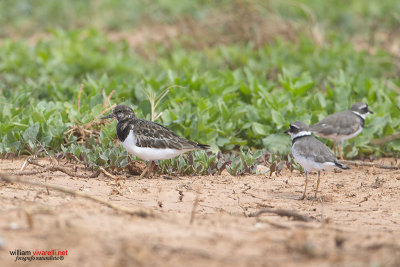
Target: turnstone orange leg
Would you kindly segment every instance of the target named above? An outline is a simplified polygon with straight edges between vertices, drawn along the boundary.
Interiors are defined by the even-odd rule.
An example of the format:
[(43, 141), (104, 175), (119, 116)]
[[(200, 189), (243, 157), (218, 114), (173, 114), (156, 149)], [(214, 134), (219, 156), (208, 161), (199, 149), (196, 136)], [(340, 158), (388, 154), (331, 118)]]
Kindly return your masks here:
[(146, 175), (147, 175), (149, 171), (149, 167), (152, 161), (151, 162), (147, 162), (146, 166), (142, 173), (141, 172), (140, 178), (147, 177)]

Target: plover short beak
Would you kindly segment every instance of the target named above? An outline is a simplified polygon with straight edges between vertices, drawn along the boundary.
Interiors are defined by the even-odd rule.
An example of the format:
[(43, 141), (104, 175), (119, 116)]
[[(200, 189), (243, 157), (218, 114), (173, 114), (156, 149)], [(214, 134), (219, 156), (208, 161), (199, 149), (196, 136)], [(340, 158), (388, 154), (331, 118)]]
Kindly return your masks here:
[(368, 112), (372, 114), (375, 113), (373, 112), (369, 109), (368, 108)]
[(288, 129), (283, 132), (286, 134), (288, 134), (290, 129)]
[(106, 119), (113, 118), (114, 117), (112, 113), (109, 114), (105, 116), (101, 117), (101, 119)]

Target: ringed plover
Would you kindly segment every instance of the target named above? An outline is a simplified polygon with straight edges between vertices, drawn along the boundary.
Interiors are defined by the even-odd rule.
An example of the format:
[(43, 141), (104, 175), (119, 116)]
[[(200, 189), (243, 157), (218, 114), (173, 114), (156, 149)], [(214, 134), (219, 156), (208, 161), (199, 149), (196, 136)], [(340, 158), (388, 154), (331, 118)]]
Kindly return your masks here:
[(334, 145), (333, 149), (336, 158), (336, 147), (338, 147), (339, 156), (342, 161), (343, 159), (341, 148), (343, 141), (354, 137), (358, 135), (363, 129), (365, 124), (365, 119), (368, 114), (373, 112), (369, 109), (368, 104), (361, 102), (357, 102), (351, 106), (350, 110), (344, 111), (330, 115), (315, 124), (310, 126), (310, 130), (317, 135), (324, 138), (334, 140)]
[(333, 167), (337, 167), (343, 169), (349, 169), (348, 167), (338, 162), (335, 157), (326, 145), (321, 142), (311, 135), (309, 128), (305, 123), (298, 121), (291, 123), (289, 129), (284, 132), (290, 134), (292, 141), (292, 154), (297, 162), (302, 166), (305, 172), (305, 186), (303, 195), (301, 200), (305, 198), (306, 194), (308, 179), (308, 172), (312, 170), (318, 170), (318, 179), (314, 197), (316, 198), (320, 182), (320, 170), (328, 169)]

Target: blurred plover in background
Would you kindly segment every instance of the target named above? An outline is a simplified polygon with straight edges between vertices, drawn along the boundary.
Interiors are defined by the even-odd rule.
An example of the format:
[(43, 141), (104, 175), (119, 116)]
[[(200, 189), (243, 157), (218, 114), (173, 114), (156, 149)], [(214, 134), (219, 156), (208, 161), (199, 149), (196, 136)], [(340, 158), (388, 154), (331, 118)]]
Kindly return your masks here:
[(317, 135), (324, 138), (334, 140), (334, 145), (333, 149), (336, 158), (336, 146), (338, 149), (339, 155), (341, 160), (343, 160), (341, 149), (341, 145), (343, 144), (343, 141), (352, 138), (356, 136), (363, 130), (365, 123), (365, 119), (368, 114), (373, 112), (369, 109), (368, 104), (359, 102), (352, 105), (350, 109), (345, 111), (340, 112), (330, 115), (322, 120), (315, 124), (310, 126), (310, 130)]

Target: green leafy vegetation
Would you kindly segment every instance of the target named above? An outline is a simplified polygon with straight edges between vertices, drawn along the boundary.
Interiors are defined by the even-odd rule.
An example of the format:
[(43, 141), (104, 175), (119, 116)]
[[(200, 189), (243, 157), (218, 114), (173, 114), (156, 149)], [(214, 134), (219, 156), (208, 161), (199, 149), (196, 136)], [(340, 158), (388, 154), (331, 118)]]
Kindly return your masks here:
[[(141, 21), (172, 23), (188, 15), (200, 24), (212, 12), (233, 7), (223, 1), (217, 6), (207, 1), (196, 3), (204, 6), (193, 12), (189, 2), (183, 0), (177, 7), (174, 1), (158, 1), (151, 6), (163, 15), (158, 20), (149, 15), (144, 2), (132, 3), (111, 1), (69, 1), (56, 6), (46, 1), (36, 1), (44, 9), (34, 8), (30, 1), (4, 1), (1, 13), (15, 14), (2, 34), (7, 37), (10, 29), (17, 29), (16, 35), (26, 35), (21, 25), (40, 23), (42, 13), (50, 21), (58, 21), (59, 29), (50, 28), (49, 24), (37, 32), (46, 31), (46, 37), (32, 43), (25, 40), (16, 41), (12, 38), (2, 38), (0, 48), (0, 154), (34, 154), (42, 146), (53, 153), (72, 154), (77, 160), (92, 166), (105, 166), (126, 167), (130, 157), (115, 139), (115, 122), (104, 124), (98, 121), (99, 116), (109, 105), (103, 106), (112, 91), (111, 104), (124, 103), (133, 107), (139, 117), (157, 120), (180, 135), (212, 146), (213, 153), (198, 152), (159, 163), (158, 169), (161, 173), (214, 174), (226, 170), (235, 175), (254, 172), (263, 151), (284, 155), (290, 152), (290, 137), (282, 133), (292, 121), (299, 120), (311, 124), (334, 112), (348, 109), (353, 102), (366, 101), (375, 113), (367, 118), (365, 130), (357, 137), (345, 143), (344, 152), (347, 157), (364, 157), (371, 154), (378, 156), (396, 154), (400, 151), (400, 139), (377, 146), (370, 141), (397, 133), (400, 127), (400, 83), (398, 79), (399, 66), (395, 57), (383, 46), (373, 46), (374, 54), (359, 48), (352, 40), (356, 27), (360, 26), (360, 35), (368, 34), (376, 21), (384, 21), (383, 27), (389, 31), (397, 26), (394, 11), (400, 6), (392, 1), (370, 1), (365, 6), (354, 0), (350, 6), (341, 1), (325, 15), (324, 10), (329, 1), (319, 4), (313, 1), (287, 2), (288, 9), (282, 9), (285, 4), (272, 1), (268, 9), (262, 5), (259, 10), (260, 18), (268, 18), (268, 14), (279, 14), (281, 20), (300, 25), (319, 26), (324, 33), (323, 44), (315, 40), (309, 31), (298, 31), (295, 40), (278, 35), (262, 42), (235, 42), (235, 39), (214, 44), (209, 42), (202, 50), (186, 41), (198, 37), (188, 33), (164, 42), (150, 42), (138, 47), (126, 40), (114, 41), (106, 31), (128, 29), (131, 22), (136, 25)], [(131, 6), (120, 12), (121, 24), (111, 20), (104, 8), (97, 9), (92, 18), (98, 25), (83, 15), (95, 10), (88, 2), (119, 10), (126, 5), (137, 5), (136, 13), (127, 15)], [(90, 130), (91, 134), (83, 138), (78, 133), (68, 134), (71, 127), (86, 125), (95, 121)], [(61, 8), (68, 4), (73, 12), (69, 13)], [(248, 1), (253, 6), (257, 6), (257, 1)], [(394, 8), (385, 16), (389, 8), (392, 3)], [(75, 29), (80, 22), (84, 27)], [(49, 15), (55, 10), (57, 15)], [(81, 84), (85, 87), (80, 93)]]

